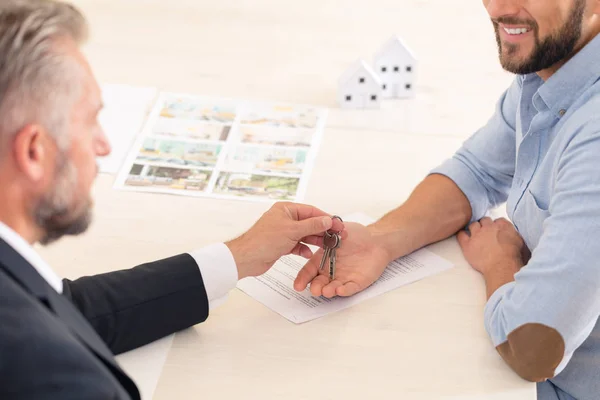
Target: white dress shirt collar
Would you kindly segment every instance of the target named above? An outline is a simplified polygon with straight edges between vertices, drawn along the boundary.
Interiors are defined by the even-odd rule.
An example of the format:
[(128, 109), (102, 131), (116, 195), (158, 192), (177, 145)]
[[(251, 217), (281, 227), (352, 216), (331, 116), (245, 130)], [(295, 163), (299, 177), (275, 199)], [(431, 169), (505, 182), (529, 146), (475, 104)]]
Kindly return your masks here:
[(41, 277), (54, 289), (59, 293), (62, 293), (63, 285), (62, 281), (44, 260), (37, 253), (32, 246), (19, 235), (4, 223), (0, 222), (0, 238), (2, 239), (34, 267)]

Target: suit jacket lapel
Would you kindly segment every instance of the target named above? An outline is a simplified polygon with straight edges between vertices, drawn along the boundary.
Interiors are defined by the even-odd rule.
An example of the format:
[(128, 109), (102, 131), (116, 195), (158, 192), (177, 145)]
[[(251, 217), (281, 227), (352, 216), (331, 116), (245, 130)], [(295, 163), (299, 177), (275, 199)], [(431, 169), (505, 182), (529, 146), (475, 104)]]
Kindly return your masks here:
[(66, 324), (76, 337), (88, 347), (109, 368), (121, 384), (128, 392), (133, 399), (139, 399), (139, 392), (137, 386), (133, 381), (120, 367), (116, 362), (113, 354), (84, 317), (66, 297), (60, 295), (50, 288), (51, 292), (48, 298), (50, 307), (62, 321)]
[(8, 244), (4, 240), (0, 239), (0, 267), (3, 267), (7, 273), (13, 277), (17, 282), (35, 296), (47, 304), (48, 295), (50, 290), (53, 290), (47, 283), (27, 261)]
[(34, 267), (27, 262), (23, 257), (4, 241), (0, 238), (0, 268), (4, 268), (18, 283), (48, 307), (63, 323), (67, 325), (71, 332), (103, 361), (107, 365), (113, 369), (119, 371), (123, 376), (125, 374), (116, 363), (113, 355), (106, 345), (72, 303), (66, 298), (55, 291), (37, 272)]

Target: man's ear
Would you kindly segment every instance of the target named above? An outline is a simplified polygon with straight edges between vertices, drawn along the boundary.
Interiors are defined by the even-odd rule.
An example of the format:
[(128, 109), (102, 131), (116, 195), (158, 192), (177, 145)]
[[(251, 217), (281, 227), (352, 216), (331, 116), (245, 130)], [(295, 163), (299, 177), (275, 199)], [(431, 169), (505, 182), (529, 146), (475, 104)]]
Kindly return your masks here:
[(53, 140), (49, 136), (48, 132), (41, 125), (31, 124), (21, 129), (16, 135), (13, 142), (13, 153), (18, 169), (34, 183), (39, 183), (51, 167), (51, 161), (56, 151)]

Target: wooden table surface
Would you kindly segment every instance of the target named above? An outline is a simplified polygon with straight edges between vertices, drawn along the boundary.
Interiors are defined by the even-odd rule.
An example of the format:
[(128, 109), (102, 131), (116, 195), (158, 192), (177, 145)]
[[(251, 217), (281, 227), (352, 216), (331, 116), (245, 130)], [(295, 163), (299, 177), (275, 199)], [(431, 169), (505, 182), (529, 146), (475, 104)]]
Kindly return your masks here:
[[(213, 96), (302, 103), (331, 108), (305, 201), (337, 215), (362, 212), (376, 218), (400, 204), (427, 172), (452, 154), (460, 144), (491, 116), (495, 103), (512, 78), (499, 67), (491, 24), (480, 2), (436, 0), (275, 1), (263, 0), (127, 0), (77, 0), (91, 24), (91, 39), (84, 49), (100, 82), (155, 86), (162, 90)], [(535, 385), (522, 380), (506, 366), (493, 347), (483, 327), (484, 280), (466, 264), (454, 237), (430, 247), (433, 251), (456, 264), (454, 269), (386, 294), (346, 310), (302, 325), (292, 324), (236, 289), (226, 303), (215, 310), (205, 323), (175, 335), (154, 394), (154, 399), (385, 399), (535, 399)], [(119, 269), (229, 239), (245, 230), (268, 208), (267, 204), (117, 191), (112, 188), (114, 176), (100, 175), (94, 188), (96, 220), (89, 232), (78, 238), (68, 238), (40, 252), (59, 274), (69, 278)], [(419, 58), (415, 99), (387, 101), (380, 111), (340, 110), (335, 104), (337, 79), (359, 56), (369, 60), (392, 33), (402, 36)]]

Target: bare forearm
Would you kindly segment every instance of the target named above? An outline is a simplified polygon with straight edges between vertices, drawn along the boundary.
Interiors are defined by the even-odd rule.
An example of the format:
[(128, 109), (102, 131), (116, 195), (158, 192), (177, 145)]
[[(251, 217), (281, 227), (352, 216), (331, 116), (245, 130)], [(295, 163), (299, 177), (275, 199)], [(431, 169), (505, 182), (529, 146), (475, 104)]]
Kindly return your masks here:
[(442, 175), (433, 174), (425, 178), (417, 187), (405, 203), (387, 214), (368, 228), (384, 243), (392, 260), (434, 242), (448, 238), (467, 225), (471, 217), (471, 208), (467, 198), (452, 180)]

